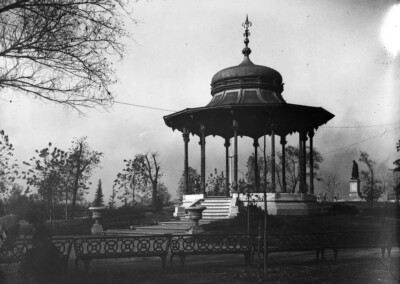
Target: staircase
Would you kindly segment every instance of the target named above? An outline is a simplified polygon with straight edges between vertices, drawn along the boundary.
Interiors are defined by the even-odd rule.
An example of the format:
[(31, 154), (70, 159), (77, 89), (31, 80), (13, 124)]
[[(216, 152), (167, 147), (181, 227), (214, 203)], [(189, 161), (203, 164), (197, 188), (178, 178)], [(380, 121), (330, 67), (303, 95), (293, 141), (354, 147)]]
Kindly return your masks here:
[(206, 220), (228, 219), (230, 218), (230, 211), (232, 198), (230, 197), (209, 197), (201, 201), (201, 206), (204, 206), (208, 208), (204, 210), (202, 214), (202, 218)]

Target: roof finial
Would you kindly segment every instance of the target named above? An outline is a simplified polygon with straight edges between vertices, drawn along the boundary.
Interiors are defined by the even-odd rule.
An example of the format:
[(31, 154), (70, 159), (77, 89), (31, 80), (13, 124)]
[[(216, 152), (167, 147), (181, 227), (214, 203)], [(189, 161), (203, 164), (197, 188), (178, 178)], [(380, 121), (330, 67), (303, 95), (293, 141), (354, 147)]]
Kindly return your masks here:
[(242, 25), (245, 29), (245, 31), (243, 35), (245, 38), (244, 42), (245, 44), (245, 48), (243, 48), (242, 53), (246, 56), (244, 57), (248, 57), (251, 52), (251, 50), (248, 46), (249, 40), (248, 38), (251, 34), (248, 29), (248, 28), (252, 26), (252, 24), (248, 19), (248, 15), (246, 15), (246, 20)]

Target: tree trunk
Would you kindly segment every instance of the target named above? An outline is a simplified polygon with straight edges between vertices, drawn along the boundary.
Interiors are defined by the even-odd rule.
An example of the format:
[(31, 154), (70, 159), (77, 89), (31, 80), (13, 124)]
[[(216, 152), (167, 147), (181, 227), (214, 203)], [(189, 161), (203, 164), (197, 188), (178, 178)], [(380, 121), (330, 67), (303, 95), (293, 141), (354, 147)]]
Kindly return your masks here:
[(152, 183), (152, 207), (155, 209), (159, 209), (155, 207), (157, 207), (157, 183), (159, 182), (155, 181), (153, 182)]
[(77, 194), (77, 187), (75, 191), (75, 187), (74, 187), (72, 200), (71, 207), (71, 219), (74, 219), (75, 213), (76, 198)]
[(82, 173), (81, 164), (81, 159), (83, 148), (83, 144), (81, 143), (79, 143), (79, 154), (77, 158), (77, 162), (75, 176), (74, 182), (73, 193), (71, 208), (71, 219), (74, 219), (75, 213), (75, 208), (76, 202), (77, 192), (79, 188), (79, 179)]
[(65, 195), (66, 193), (65, 202), (65, 220), (68, 220), (68, 187), (66, 187)]

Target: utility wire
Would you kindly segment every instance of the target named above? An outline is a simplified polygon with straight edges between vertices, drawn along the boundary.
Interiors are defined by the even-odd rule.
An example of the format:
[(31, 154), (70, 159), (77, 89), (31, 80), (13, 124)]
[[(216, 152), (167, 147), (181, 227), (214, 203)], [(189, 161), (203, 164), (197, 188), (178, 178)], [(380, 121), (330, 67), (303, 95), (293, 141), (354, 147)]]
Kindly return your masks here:
[[(381, 124), (371, 125), (364, 125), (344, 126), (322, 126), (319, 128), (340, 128), (344, 129), (349, 128), (349, 129), (354, 128), (367, 128), (378, 127), (387, 126), (400, 125), (400, 123), (396, 122), (396, 123)], [(174, 110), (161, 108), (149, 106), (135, 104), (131, 103), (116, 101), (114, 101), (114, 103), (131, 106), (136, 107), (145, 108), (155, 110), (171, 112), (175, 112), (178, 110)]]
[(363, 143), (364, 142), (378, 138), (379, 138), (398, 129), (400, 129), (400, 127), (397, 127), (388, 131), (385, 129), (386, 130), (382, 133), (378, 135), (373, 136), (363, 140), (358, 141), (349, 145), (337, 149), (324, 153), (320, 154), (323, 155), (325, 155), (337, 152), (345, 149), (352, 146)]
[(177, 111), (173, 110), (161, 108), (154, 107), (141, 105), (129, 103), (124, 102), (114, 101), (114, 103), (125, 105), (127, 105), (137, 107), (150, 109), (164, 111), (171, 112), (175, 112)]
[(396, 122), (398, 123), (379, 124), (375, 125), (366, 125), (350, 126), (323, 126), (320, 128), (367, 128), (378, 127), (387, 126), (400, 125), (400, 123)]

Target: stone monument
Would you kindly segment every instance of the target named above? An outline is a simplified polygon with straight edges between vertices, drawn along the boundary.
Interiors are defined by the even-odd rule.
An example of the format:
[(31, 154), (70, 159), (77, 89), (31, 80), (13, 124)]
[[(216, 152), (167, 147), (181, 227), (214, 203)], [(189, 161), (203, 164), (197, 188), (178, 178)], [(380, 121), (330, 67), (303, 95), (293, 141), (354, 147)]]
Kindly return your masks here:
[(359, 173), (357, 161), (353, 160), (352, 172), (351, 173), (350, 185), (349, 198), (352, 200), (360, 200), (359, 194), (360, 190), (360, 186)]

